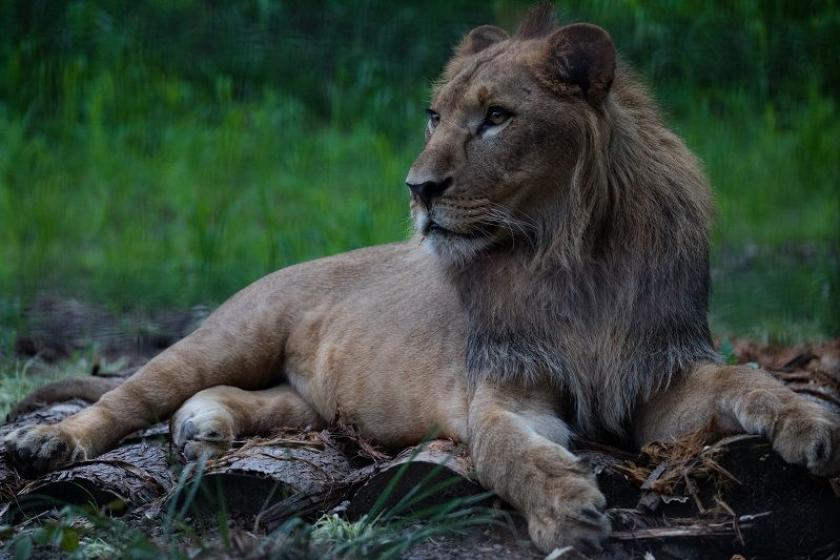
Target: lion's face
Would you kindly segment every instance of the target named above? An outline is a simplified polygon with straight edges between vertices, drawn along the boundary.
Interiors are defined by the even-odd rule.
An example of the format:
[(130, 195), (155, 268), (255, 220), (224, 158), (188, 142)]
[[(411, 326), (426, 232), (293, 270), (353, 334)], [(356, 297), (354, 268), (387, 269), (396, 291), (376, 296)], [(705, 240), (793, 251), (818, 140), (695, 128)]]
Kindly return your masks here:
[[(406, 180), (412, 192), (411, 209), (415, 228), (432, 252), (447, 263), (464, 264), (491, 248), (531, 244), (539, 229), (546, 227), (565, 201), (584, 138), (583, 131), (606, 93), (614, 66), (613, 45), (604, 31), (592, 26), (573, 25), (562, 28), (550, 36), (530, 39), (510, 38), (499, 28), (484, 26), (469, 33), (449, 64), (429, 108), (425, 147), (412, 166)], [(604, 72), (597, 64), (609, 66), (609, 79), (593, 75), (593, 71)], [(606, 46), (610, 56), (588, 52)]]

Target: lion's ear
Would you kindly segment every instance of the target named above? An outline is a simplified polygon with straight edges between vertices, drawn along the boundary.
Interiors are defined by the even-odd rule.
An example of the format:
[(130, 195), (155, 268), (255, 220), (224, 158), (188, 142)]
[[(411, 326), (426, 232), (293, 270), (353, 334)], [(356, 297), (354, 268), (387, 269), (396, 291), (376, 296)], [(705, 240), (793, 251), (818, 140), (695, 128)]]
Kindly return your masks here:
[(542, 61), (541, 75), (551, 87), (562, 93), (579, 93), (592, 105), (598, 107), (609, 91), (615, 74), (616, 58), (615, 47), (609, 34), (603, 29), (594, 25), (580, 23), (565, 26), (552, 33), (547, 40), (547, 44)]
[(456, 56), (465, 56), (475, 54), (498, 42), (508, 39), (509, 35), (506, 31), (498, 27), (491, 25), (483, 25), (474, 29), (467, 34), (455, 50)]

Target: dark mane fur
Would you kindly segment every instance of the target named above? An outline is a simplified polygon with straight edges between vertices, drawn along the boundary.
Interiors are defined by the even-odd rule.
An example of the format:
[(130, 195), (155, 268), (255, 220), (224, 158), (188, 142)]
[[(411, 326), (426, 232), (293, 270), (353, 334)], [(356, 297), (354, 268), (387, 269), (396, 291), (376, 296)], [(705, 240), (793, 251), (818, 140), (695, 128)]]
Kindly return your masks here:
[[(621, 435), (638, 404), (669, 385), (673, 378), (699, 363), (719, 360), (712, 345), (707, 316), (709, 282), (708, 259), (708, 228), (712, 207), (710, 190), (699, 163), (681, 140), (663, 125), (657, 107), (628, 68), (620, 63), (611, 92), (598, 112), (592, 111), (584, 131), (585, 147), (574, 171), (567, 201), (557, 214), (540, 225), (530, 242), (500, 249), (451, 273), (469, 318), (467, 369), (472, 382), (489, 378), (504, 382), (525, 383), (548, 379), (573, 409), (567, 411), (577, 432), (589, 435), (605, 432)], [(527, 18), (517, 37), (534, 37), (547, 31), (549, 23), (544, 6)]]

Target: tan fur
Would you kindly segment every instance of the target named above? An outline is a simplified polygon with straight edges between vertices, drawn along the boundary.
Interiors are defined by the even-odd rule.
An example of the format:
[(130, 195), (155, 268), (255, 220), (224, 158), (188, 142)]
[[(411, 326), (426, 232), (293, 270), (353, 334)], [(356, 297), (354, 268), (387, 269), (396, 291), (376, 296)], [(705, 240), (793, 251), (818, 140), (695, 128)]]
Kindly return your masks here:
[[(644, 441), (672, 438), (714, 422), (721, 430), (767, 434), (782, 457), (822, 475), (840, 469), (840, 430), (836, 419), (757, 370), (719, 366), (706, 325), (710, 191), (698, 164), (679, 138), (664, 127), (654, 104), (615, 54), (607, 33), (591, 25), (554, 27), (544, 8), (532, 14), (516, 36), (485, 27), (465, 38), (437, 85), (431, 109), (441, 118), (427, 128), (427, 144), (409, 172), (408, 183), (444, 186), (432, 201), (411, 200), (418, 235), (407, 243), (368, 248), (283, 269), (258, 281), (224, 303), (198, 330), (157, 357), (95, 405), (60, 423), (11, 434), (6, 443), (19, 464), (37, 472), (101, 453), (130, 432), (173, 415), (172, 437), (191, 456), (221, 453), (234, 438), (282, 426), (301, 428), (333, 421), (354, 422), (362, 432), (388, 446), (415, 443), (431, 432), (469, 443), (480, 481), (521, 510), (535, 543), (543, 550), (570, 543), (596, 548), (609, 531), (604, 499), (590, 473), (566, 447), (576, 435)], [(513, 115), (500, 125), (483, 126), (489, 106), (502, 105)]]

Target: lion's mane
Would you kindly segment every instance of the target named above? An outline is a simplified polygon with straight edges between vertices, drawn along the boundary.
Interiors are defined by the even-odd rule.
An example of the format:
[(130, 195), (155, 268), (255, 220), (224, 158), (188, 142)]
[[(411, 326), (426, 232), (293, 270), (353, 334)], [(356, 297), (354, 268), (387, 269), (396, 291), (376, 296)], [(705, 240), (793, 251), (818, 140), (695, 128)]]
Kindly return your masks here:
[[(626, 64), (618, 63), (612, 88), (597, 114), (593, 112), (584, 130), (585, 148), (575, 168), (568, 201), (560, 213), (538, 225), (530, 244), (519, 243), (451, 272), (469, 319), (467, 366), (470, 381), (492, 378), (502, 382), (528, 383), (547, 376), (571, 406), (564, 407), (579, 432), (589, 435), (603, 430), (622, 435), (634, 408), (696, 362), (717, 361), (707, 321), (709, 230), (712, 205), (710, 190), (698, 161), (676, 135), (663, 126), (659, 111)], [(537, 11), (520, 27), (519, 36), (538, 37), (555, 29), (550, 10)]]

